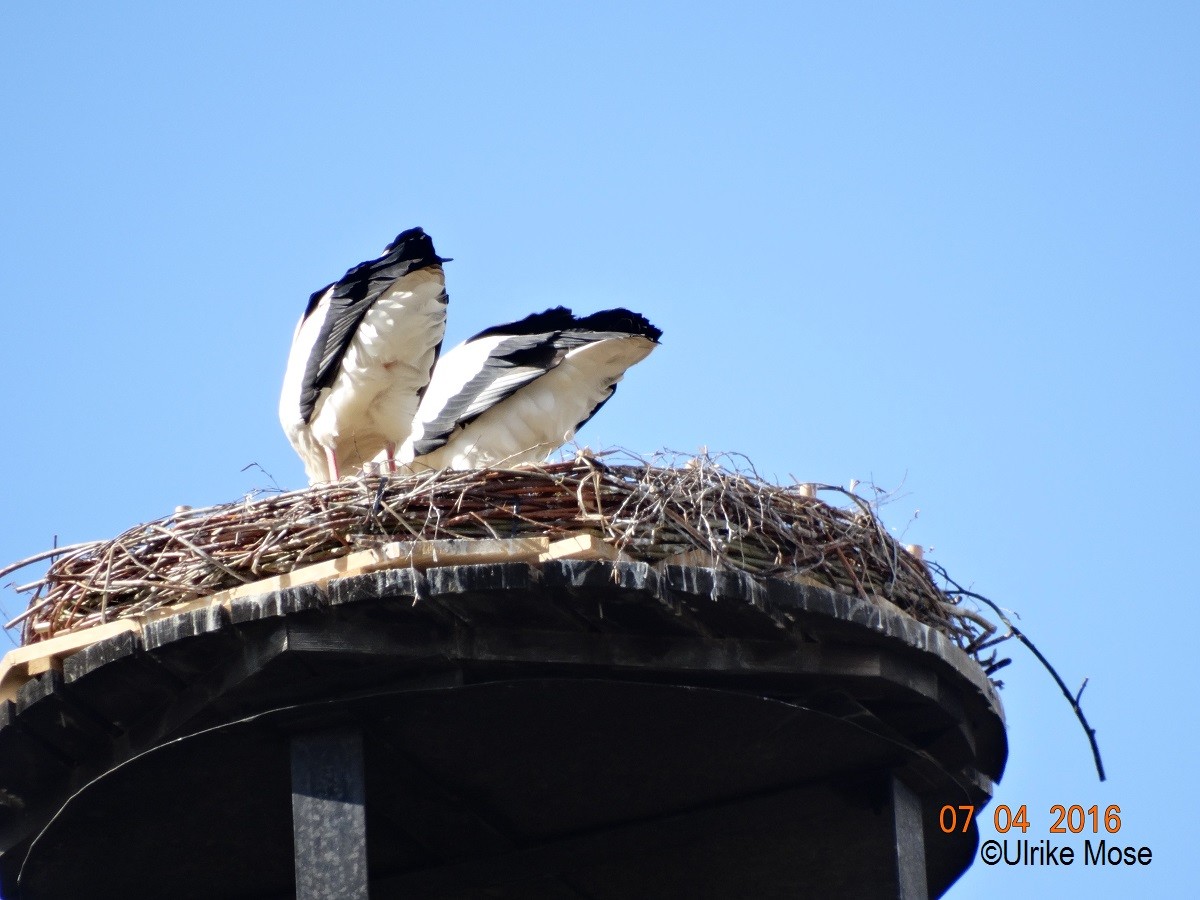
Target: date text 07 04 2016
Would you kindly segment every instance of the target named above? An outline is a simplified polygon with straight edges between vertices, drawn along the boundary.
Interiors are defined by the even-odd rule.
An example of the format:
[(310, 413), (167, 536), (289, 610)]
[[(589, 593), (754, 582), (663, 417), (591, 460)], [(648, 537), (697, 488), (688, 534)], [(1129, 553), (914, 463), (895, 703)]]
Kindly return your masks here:
[[(1078, 834), (1088, 831), (1096, 835), (1102, 829), (1110, 834), (1118, 833), (1122, 826), (1120, 806), (1114, 804), (1106, 807), (1102, 812), (1096, 804), (1086, 809), (1081, 805), (1053, 805), (1049, 811), (1054, 820), (1048, 829), (1051, 834)], [(996, 831), (1003, 834), (1017, 828), (1023, 834), (1027, 833), (1030, 827), (1027, 805), (1021, 804), (1015, 812), (1007, 805), (1002, 804), (995, 807), (993, 814), (993, 825)], [(946, 805), (941, 808), (939, 822), (941, 830), (947, 834), (960, 830), (966, 834), (974, 817), (975, 807), (971, 805)]]

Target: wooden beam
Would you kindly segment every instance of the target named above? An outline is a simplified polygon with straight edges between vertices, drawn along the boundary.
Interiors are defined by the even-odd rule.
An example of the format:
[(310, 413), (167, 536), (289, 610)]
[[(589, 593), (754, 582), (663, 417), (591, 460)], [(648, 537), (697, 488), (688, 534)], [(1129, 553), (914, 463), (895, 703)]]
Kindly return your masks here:
[(132, 619), (122, 619), (13, 649), (6, 653), (0, 663), (0, 700), (15, 700), (20, 687), (36, 674), (40, 674), (53, 668), (60, 668), (63, 659), (96, 642), (127, 631), (140, 632), (140, 624)]
[(920, 798), (902, 781), (893, 773), (891, 777), (891, 793), (894, 829), (897, 879), (897, 900), (927, 900), (929, 895), (927, 884), (923, 818)]
[(337, 728), (293, 735), (291, 739), (292, 800), (296, 895), (297, 900), (368, 900), (368, 887), (363, 752), (361, 731), (354, 728)]
[(667, 556), (657, 562), (655, 567), (662, 571), (668, 566), (690, 566), (708, 568), (716, 568), (720, 566), (720, 562), (715, 555), (708, 551), (694, 548)]
[(552, 542), (548, 537), (526, 537), (506, 539), (459, 539), (394, 542), (249, 583), (201, 598), (160, 607), (140, 615), (127, 617), (10, 650), (0, 661), (0, 700), (14, 700), (21, 686), (35, 675), (60, 667), (62, 660), (92, 644), (130, 630), (140, 635), (143, 624), (213, 606), (229, 607), (232, 601), (306, 585), (319, 584), (393, 568), (414, 568), (420, 570), (437, 567), (504, 562), (538, 563), (563, 559), (617, 560), (623, 557), (618, 550), (591, 533), (568, 534)]
[(564, 537), (549, 544), (547, 550), (539, 556), (538, 561), (543, 562), (555, 560), (593, 560), (616, 561), (628, 558), (616, 548), (594, 534), (583, 533)]

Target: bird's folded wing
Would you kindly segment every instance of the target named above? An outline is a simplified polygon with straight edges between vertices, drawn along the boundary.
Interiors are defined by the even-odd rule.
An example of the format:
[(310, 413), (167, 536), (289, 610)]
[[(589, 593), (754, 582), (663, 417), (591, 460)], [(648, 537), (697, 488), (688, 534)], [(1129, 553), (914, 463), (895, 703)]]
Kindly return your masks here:
[(488, 409), (500, 403), (523, 386), (552, 369), (562, 358), (562, 350), (556, 346), (557, 333), (545, 334), (494, 335), (470, 340), (446, 354), (439, 360), (418, 414), (414, 430), (413, 452), (417, 457), (431, 452), (444, 444), (456, 429), (468, 424)]
[[(400, 235), (383, 256), (356, 265), (333, 285), (327, 313), (305, 372), (304, 384), (305, 392), (314, 394), (334, 381), (343, 358), (360, 324), (373, 303), (397, 281), (412, 272), (440, 264), (444, 261), (433, 251), (432, 242), (417, 228)], [(315, 294), (309, 304), (309, 311), (315, 308), (320, 298)]]

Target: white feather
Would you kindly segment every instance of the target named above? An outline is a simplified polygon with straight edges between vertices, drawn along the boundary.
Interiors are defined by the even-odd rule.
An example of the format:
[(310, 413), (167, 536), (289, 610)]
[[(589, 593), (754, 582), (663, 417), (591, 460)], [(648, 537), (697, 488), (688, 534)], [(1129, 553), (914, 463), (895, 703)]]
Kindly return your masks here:
[[(412, 434), (397, 458), (412, 471), (446, 468), (463, 469), (541, 461), (561, 445), (573, 438), (576, 427), (607, 399), (628, 368), (645, 358), (657, 344), (640, 334), (594, 340), (559, 357), (556, 363), (529, 379), (529, 370), (514, 369), (492, 384), (468, 408), (485, 410), (455, 431), (439, 449), (413, 459), (413, 445), (426, 421), (433, 419), (449, 398), (481, 369), (488, 355), (481, 346), (461, 345), (439, 361)], [(529, 382), (490, 408), (483, 399), (503, 394), (500, 381), (523, 377)], [(492, 351), (500, 343), (489, 341)], [(445, 363), (447, 375), (440, 375)]]
[(289, 358), (280, 403), (280, 420), (289, 439), (303, 461), (311, 484), (331, 479), (327, 456), (335, 453), (340, 472), (354, 471), (390, 446), (399, 446), (408, 436), (445, 330), (446, 305), (442, 267), (431, 265), (401, 277), (372, 304), (351, 339), (332, 384), (321, 391), (307, 423), (300, 414), (300, 399), (305, 369), (328, 312), (332, 288), (322, 297), (313, 313), (298, 324)]

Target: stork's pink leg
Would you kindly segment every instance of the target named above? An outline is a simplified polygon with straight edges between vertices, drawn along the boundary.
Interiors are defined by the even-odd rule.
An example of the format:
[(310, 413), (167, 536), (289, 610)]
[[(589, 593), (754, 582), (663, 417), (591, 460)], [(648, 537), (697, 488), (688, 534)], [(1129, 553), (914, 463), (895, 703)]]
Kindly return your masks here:
[(336, 482), (340, 480), (336, 455), (335, 451), (331, 448), (325, 447), (325, 452), (330, 482)]
[(388, 472), (393, 474), (396, 472), (395, 457), (395, 443), (386, 443), (385, 445), (387, 465)]

